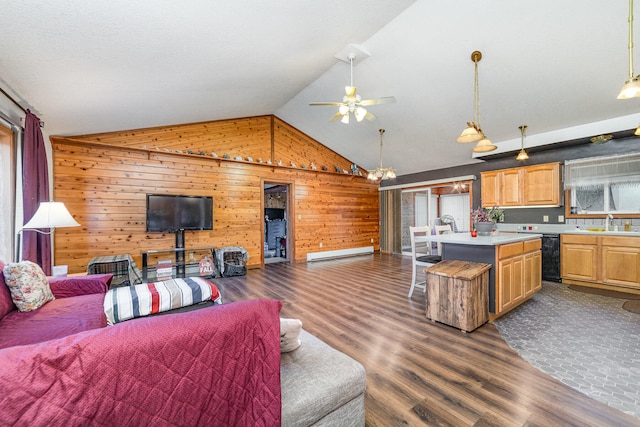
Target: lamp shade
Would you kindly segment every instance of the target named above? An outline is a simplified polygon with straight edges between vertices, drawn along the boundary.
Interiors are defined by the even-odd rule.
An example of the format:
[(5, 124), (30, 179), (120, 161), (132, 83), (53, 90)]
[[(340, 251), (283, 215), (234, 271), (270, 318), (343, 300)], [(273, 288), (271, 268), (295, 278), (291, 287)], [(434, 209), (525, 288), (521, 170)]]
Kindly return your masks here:
[(76, 222), (62, 202), (52, 202), (41, 202), (38, 209), (32, 218), (24, 225), (23, 229), (57, 228), (64, 227), (71, 227), (80, 226), (79, 222)]
[(525, 150), (523, 149), (521, 149), (518, 155), (517, 154), (516, 160), (521, 161), (527, 160), (529, 157)]
[(470, 126), (465, 128), (461, 134), (456, 140), (456, 142), (461, 143), (469, 143), (476, 142), (482, 139), (482, 137), (478, 131), (474, 127)]
[(485, 137), (482, 138), (473, 149), (472, 151), (477, 153), (480, 152), (489, 152), (497, 149), (497, 146), (493, 145), (490, 140), (489, 140)]
[(625, 83), (617, 97), (617, 99), (629, 99), (640, 96), (640, 80), (637, 78), (632, 78)]

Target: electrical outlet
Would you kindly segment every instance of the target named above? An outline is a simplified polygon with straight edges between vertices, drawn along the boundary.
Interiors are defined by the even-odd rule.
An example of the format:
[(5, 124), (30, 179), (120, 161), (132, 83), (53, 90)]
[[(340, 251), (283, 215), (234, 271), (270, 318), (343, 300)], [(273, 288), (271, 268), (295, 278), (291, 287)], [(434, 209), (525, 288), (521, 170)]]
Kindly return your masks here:
[(564, 215), (558, 215), (558, 222), (564, 222)]
[(302, 218), (301, 214), (298, 214), (298, 220), (301, 220), (301, 216)]
[(372, 237), (371, 239), (371, 243), (374, 243), (374, 239)]
[(549, 223), (549, 217), (548, 215), (544, 215), (543, 218), (543, 222), (547, 223), (548, 221)]
[(323, 243), (321, 241), (319, 244), (320, 249), (321, 248), (323, 247)]

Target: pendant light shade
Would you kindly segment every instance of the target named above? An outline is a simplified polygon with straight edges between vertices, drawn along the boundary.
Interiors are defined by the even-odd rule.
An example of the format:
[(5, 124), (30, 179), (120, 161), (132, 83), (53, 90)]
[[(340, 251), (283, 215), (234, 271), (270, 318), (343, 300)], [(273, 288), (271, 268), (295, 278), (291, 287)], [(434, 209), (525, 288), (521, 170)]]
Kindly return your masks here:
[(640, 96), (640, 76), (634, 76), (633, 53), (633, 0), (629, 0), (629, 8), (628, 21), (629, 25), (628, 34), (628, 44), (629, 66), (629, 73), (628, 80), (626, 81), (616, 99), (628, 99)]
[(527, 160), (529, 157), (525, 150), (524, 151), (524, 146), (525, 134), (527, 127), (526, 125), (520, 125), (519, 128), (521, 132), (521, 149), (519, 153), (516, 158), (516, 160), (521, 161)]
[(456, 140), (457, 142), (462, 143), (470, 143), (479, 141), (481, 138), (481, 136), (475, 127), (472, 123), (468, 123), (467, 122), (468, 126)]
[(485, 137), (482, 133), (482, 138), (473, 149), (472, 151), (476, 153), (489, 152), (497, 149), (497, 146), (493, 145), (490, 140)]

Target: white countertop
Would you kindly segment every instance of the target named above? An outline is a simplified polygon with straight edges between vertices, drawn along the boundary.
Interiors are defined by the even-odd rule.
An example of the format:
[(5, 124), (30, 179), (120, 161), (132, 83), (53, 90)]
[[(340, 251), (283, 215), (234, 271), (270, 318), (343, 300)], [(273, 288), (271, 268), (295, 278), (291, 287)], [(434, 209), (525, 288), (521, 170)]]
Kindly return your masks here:
[(471, 237), (471, 235), (468, 231), (467, 233), (456, 233), (433, 235), (426, 237), (416, 237), (416, 241), (428, 241), (446, 243), (450, 243), (480, 246), (494, 246), (522, 241), (530, 240), (542, 237), (542, 234), (530, 233), (502, 233), (498, 232), (496, 235)]

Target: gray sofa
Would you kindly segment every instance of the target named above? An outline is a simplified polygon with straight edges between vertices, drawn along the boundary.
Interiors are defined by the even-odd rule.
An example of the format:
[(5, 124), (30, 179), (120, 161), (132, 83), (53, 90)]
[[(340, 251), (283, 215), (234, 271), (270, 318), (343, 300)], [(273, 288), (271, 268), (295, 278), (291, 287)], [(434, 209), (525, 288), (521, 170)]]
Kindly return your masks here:
[(345, 354), (331, 347), (306, 331), (302, 330), (300, 335), (301, 345), (295, 351), (281, 354), (282, 426), (339, 426), (344, 427), (365, 425), (364, 395), (366, 383), (366, 372), (361, 364)]

